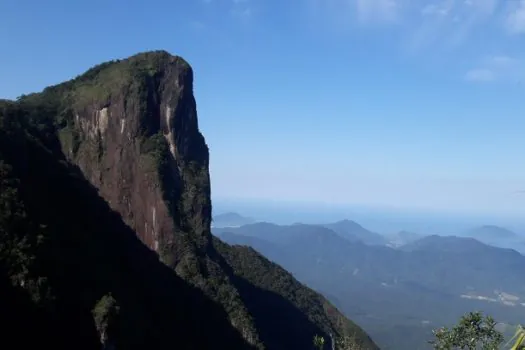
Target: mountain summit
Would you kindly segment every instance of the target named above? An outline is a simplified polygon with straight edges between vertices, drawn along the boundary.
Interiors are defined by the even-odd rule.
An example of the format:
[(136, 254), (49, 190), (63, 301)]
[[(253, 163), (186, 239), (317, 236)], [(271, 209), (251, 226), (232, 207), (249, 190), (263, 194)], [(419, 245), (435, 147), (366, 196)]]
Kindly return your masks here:
[(343, 237), (353, 242), (357, 241), (361, 241), (366, 244), (375, 245), (383, 245), (388, 242), (383, 236), (377, 233), (368, 230), (363, 227), (359, 224), (353, 221), (346, 219), (334, 223), (321, 225), (327, 228), (332, 230)]
[(244, 225), (251, 224), (255, 222), (255, 220), (251, 218), (243, 216), (237, 213), (233, 212), (224, 213), (214, 216), (213, 219), (212, 226), (220, 228), (229, 227), (238, 227)]
[(517, 234), (503, 227), (492, 225), (486, 225), (474, 228), (468, 231), (467, 234), (470, 237), (476, 238), (482, 240), (487, 240), (510, 239), (514, 239), (519, 238)]
[(331, 347), (331, 338), (352, 337), (367, 350), (377, 348), (367, 335), (321, 296), (298, 282), (287, 272), (249, 248), (229, 246), (210, 234), (211, 210), (208, 148), (199, 130), (193, 88), (193, 72), (187, 61), (163, 51), (138, 54), (127, 59), (103, 63), (72, 80), (11, 101), (0, 101), (0, 285), (5, 293), (0, 303), (2, 311), (0, 318), (7, 326), (3, 342), (17, 341), (18, 346), (48, 345), (58, 349), (75, 348), (160, 349), (168, 348), (195, 349), (291, 349), (310, 348), (315, 334), (326, 338), (326, 348)]

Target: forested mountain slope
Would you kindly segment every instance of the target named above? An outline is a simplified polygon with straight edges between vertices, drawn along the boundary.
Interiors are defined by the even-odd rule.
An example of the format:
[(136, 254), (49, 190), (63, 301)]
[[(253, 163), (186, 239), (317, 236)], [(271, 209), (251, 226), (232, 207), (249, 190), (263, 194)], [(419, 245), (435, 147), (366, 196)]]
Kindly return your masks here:
[(211, 210), (208, 148), (198, 128), (196, 106), (193, 94), (193, 71), (182, 58), (160, 51), (139, 54), (124, 60), (105, 63), (68, 82), (45, 89), (42, 93), (23, 96), (14, 102), (0, 101), (0, 285), (5, 292), (0, 302), (1, 316), (8, 326), (1, 341), (17, 340), (17, 347), (31, 345), (86, 349), (115, 347), (119, 349), (160, 348), (205, 349), (227, 348), (310, 349), (315, 334), (325, 337), (327, 349), (331, 347), (330, 337), (355, 336), (366, 349), (378, 348), (362, 330), (344, 317), (321, 296), (296, 281), (290, 274), (253, 251), (229, 246), (213, 238), (210, 233)]

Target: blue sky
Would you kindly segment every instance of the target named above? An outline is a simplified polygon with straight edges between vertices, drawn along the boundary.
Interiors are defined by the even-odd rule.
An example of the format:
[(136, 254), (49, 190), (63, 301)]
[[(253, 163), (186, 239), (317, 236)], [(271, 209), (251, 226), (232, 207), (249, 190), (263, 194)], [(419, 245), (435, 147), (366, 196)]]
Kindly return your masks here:
[(186, 58), (195, 70), (195, 89), (201, 128), (211, 149), (212, 190), (216, 198), (245, 198), (357, 204), (463, 212), (519, 215), (525, 211), (525, 129), (525, 0), (287, 0), (230, 0), (112, 1), (4, 0), (0, 2), (0, 96), (11, 98), (73, 77), (97, 63), (151, 49), (165, 49)]

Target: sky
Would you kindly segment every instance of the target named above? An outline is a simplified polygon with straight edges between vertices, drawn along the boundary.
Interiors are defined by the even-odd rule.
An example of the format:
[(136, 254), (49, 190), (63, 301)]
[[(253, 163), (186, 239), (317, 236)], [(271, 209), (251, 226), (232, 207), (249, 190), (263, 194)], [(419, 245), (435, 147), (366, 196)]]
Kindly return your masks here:
[(333, 203), (456, 212), (521, 216), (525, 211), (525, 22), (525, 0), (174, 0), (168, 1), (102, 0), (0, 0), (0, 97), (11, 98), (72, 78), (97, 63), (159, 48), (184, 57), (193, 66), (200, 127), (210, 148), (213, 198)]

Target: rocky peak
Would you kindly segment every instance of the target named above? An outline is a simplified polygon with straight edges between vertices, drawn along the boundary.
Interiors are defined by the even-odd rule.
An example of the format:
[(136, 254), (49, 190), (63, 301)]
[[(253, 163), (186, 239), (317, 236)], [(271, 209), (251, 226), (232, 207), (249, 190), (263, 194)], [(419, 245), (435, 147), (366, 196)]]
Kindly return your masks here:
[[(66, 116), (66, 125), (61, 132), (61, 144), (69, 159), (78, 165), (91, 182), (98, 188), (100, 193), (149, 247), (160, 253), (172, 254), (167, 260), (176, 260), (178, 255), (169, 252), (184, 251), (188, 241), (202, 248), (209, 244), (211, 215), (210, 190), (208, 167), (209, 155), (206, 143), (198, 128), (196, 105), (193, 93), (193, 71), (186, 61), (177, 56), (173, 56), (164, 51), (138, 54), (125, 60), (111, 62), (95, 67), (69, 83), (68, 102), (71, 107)], [(191, 237), (181, 237), (191, 233)]]
[[(1, 242), (15, 241), (23, 254), (12, 259), (11, 249), (0, 249), (0, 283), (30, 292), (35, 301), (27, 304), (42, 311), (41, 319), (32, 318), (33, 311), (6, 313), (34, 321), (29, 334), (49, 335), (46, 344), (56, 344), (55, 339), (62, 339), (66, 349), (79, 338), (86, 349), (93, 349), (84, 339), (124, 349), (179, 347), (185, 349), (210, 349), (218, 347), (270, 349), (309, 348), (315, 335), (344, 337), (355, 334), (366, 349), (377, 348), (361, 329), (346, 319), (322, 297), (295, 280), (293, 276), (250, 249), (229, 246), (210, 235), (211, 210), (208, 148), (198, 128), (191, 67), (182, 59), (162, 51), (146, 53), (96, 66), (73, 80), (21, 98), (0, 108), (0, 171), (0, 180), (6, 177), (14, 194), (19, 191), (20, 203), (25, 205), (33, 226), (30, 230), (10, 224), (17, 216), (8, 210), (0, 221)], [(11, 202), (9, 196), (0, 196), (0, 206)], [(49, 307), (37, 306), (43, 300)], [(26, 324), (15, 327), (25, 330)]]

